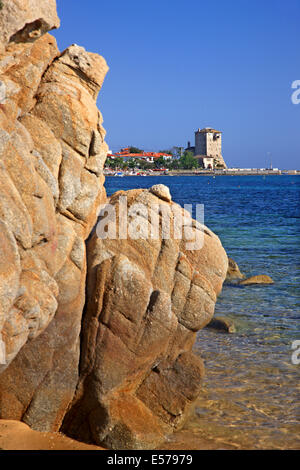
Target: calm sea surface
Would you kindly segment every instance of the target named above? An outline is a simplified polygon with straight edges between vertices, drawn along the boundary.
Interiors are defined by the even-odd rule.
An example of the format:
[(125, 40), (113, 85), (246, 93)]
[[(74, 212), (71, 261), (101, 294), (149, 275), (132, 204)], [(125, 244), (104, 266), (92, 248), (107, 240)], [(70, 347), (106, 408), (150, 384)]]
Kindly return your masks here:
[(241, 271), (247, 275), (264, 274), (270, 275), (276, 284), (268, 286), (239, 287), (225, 284), (216, 304), (215, 314), (230, 317), (234, 322), (238, 331), (234, 334), (221, 333), (205, 328), (199, 332), (194, 349), (205, 360), (206, 374), (201, 393), (194, 412), (184, 428), (194, 436), (211, 438), (225, 444), (230, 443), (234, 448), (267, 449), (287, 449), (300, 448), (300, 365), (291, 364), (292, 342), (300, 339), (300, 297), (299, 292), (300, 268), (300, 176), (277, 176), (205, 176), (107, 177), (105, 185), (109, 195), (120, 189), (146, 188), (159, 183), (169, 186), (174, 201), (180, 204), (205, 204), (205, 224), (219, 236), (226, 251), (238, 264)]

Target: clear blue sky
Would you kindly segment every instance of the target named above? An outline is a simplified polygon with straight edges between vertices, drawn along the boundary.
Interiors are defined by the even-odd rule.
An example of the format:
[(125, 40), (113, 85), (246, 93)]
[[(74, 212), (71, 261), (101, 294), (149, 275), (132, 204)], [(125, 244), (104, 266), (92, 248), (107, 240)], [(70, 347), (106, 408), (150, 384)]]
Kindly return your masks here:
[(253, 167), (264, 167), (269, 164), (268, 151), (272, 156), (273, 167), (283, 168), (300, 168), (300, 104), (294, 105), (291, 100), (292, 82), (300, 79), (300, 0), (110, 0), (57, 0), (61, 26), (54, 34), (61, 50), (74, 43), (84, 46), (87, 50), (104, 56), (110, 68), (99, 96), (98, 105), (103, 115), (108, 144), (114, 151), (121, 146), (134, 145), (147, 150), (155, 150), (186, 145), (188, 140), (194, 143), (194, 131), (198, 128), (211, 126), (223, 132), (223, 155), (228, 166)]

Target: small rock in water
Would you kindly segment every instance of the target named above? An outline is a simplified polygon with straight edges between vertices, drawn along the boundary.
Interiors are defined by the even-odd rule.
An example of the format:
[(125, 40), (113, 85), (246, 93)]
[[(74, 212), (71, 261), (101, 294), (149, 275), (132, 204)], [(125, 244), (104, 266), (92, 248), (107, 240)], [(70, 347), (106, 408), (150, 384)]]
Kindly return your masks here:
[(171, 202), (172, 198), (171, 197), (170, 191), (168, 187), (162, 184), (157, 184), (155, 185), (154, 185), (148, 190), (152, 193), (161, 199), (167, 201), (167, 202)]
[(228, 257), (228, 268), (226, 277), (226, 281), (236, 279), (244, 279), (245, 277), (245, 275), (241, 273), (239, 267), (235, 261), (232, 258)]
[(228, 333), (235, 333), (236, 331), (235, 325), (234, 325), (233, 321), (225, 317), (214, 317), (207, 326), (207, 327), (212, 328), (218, 330), (224, 331)]
[(248, 278), (244, 280), (239, 282), (239, 285), (245, 286), (249, 285), (262, 284), (274, 284), (274, 281), (267, 275), (257, 275)]

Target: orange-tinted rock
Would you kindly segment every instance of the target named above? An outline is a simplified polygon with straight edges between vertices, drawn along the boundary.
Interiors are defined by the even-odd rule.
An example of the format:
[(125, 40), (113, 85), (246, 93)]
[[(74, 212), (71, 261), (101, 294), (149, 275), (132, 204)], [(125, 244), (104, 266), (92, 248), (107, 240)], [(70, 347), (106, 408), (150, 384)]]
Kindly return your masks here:
[(18, 107), (22, 115), (30, 111), (36, 103), (36, 99), (35, 95), (40, 84), (42, 76), (46, 69), (49, 65), (59, 53), (57, 47), (55, 38), (47, 34), (32, 43), (21, 43), (9, 45), (0, 60), (0, 72), (1, 80), (6, 86), (6, 91), (7, 99), (11, 99)]
[(226, 281), (229, 281), (237, 279), (244, 279), (245, 277), (245, 275), (241, 273), (238, 265), (232, 258), (228, 257), (228, 270), (226, 276)]
[(239, 285), (244, 286), (270, 284), (274, 284), (274, 282), (270, 276), (266, 275), (255, 275), (257, 276), (252, 276), (244, 280), (239, 282)]
[(56, 10), (56, 0), (49, 0), (41, 2), (40, 0), (6, 0), (2, 2), (2, 7), (0, 11), (0, 54), (3, 48), (10, 42), (20, 42), (25, 43), (34, 41), (49, 30), (59, 27), (59, 21)]
[[(175, 214), (187, 215), (178, 205), (159, 196), (168, 194), (167, 188), (161, 187), (148, 190), (119, 191), (109, 199), (116, 212), (117, 228), (120, 224), (121, 198), (127, 196), (128, 221), (127, 226), (129, 233), (134, 220), (130, 216), (137, 204), (142, 204), (149, 212), (136, 219), (136, 231), (132, 230), (132, 234), (147, 233), (154, 208), (160, 205), (162, 212), (170, 214), (170, 238), (163, 238), (162, 222), (157, 239), (139, 238), (118, 239), (118, 228), (115, 239), (97, 237), (101, 232), (98, 227), (88, 243), (87, 307), (83, 321), (81, 367), (78, 390), (72, 406), (65, 420), (63, 429), (72, 435), (117, 449), (152, 448), (181, 426), (193, 402), (199, 393), (203, 371), (202, 361), (191, 352), (196, 332), (207, 324), (213, 316), (215, 303), (227, 271), (227, 256), (217, 236), (194, 221), (190, 234), (180, 239), (174, 237)], [(204, 246), (200, 249), (188, 250), (188, 245), (201, 231), (204, 238)]]
[(5, 351), (5, 362), (0, 364), (0, 417), (21, 420), (40, 430), (58, 430), (74, 393), (78, 379), (79, 339), (85, 295), (86, 264), (85, 241), (96, 221), (98, 206), (106, 200), (102, 170), (107, 151), (102, 124), (102, 117), (96, 105), (97, 96), (108, 68), (104, 59), (96, 54), (91, 54), (74, 45), (59, 54), (55, 39), (45, 32), (59, 25), (54, 0), (39, 2), (35, 0), (7, 0), (0, 12), (0, 102), (0, 341), (1, 351)]

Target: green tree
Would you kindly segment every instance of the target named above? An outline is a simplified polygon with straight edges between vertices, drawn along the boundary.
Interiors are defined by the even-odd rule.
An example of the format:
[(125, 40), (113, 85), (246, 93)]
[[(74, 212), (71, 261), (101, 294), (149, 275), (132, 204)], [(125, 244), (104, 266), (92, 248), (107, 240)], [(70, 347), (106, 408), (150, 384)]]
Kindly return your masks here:
[(135, 153), (139, 154), (143, 153), (143, 150), (140, 149), (136, 147), (132, 146), (129, 147), (129, 152), (131, 153)]
[(137, 165), (137, 160), (132, 158), (131, 160), (130, 158), (128, 165), (130, 169), (134, 169)]
[(179, 159), (175, 159), (169, 162), (169, 168), (172, 169), (179, 169), (180, 167), (180, 161)]
[(160, 157), (155, 160), (155, 167), (158, 168), (165, 167), (166, 165), (166, 163), (163, 157), (163, 156)]
[(123, 159), (119, 157), (117, 158), (107, 158), (105, 165), (107, 167), (112, 168), (110, 169), (122, 168), (128, 164), (125, 162), (123, 162)]
[(197, 168), (198, 166), (198, 160), (194, 157), (193, 153), (189, 151), (185, 151), (183, 155), (180, 159), (179, 161), (180, 165), (181, 168), (186, 169), (190, 169)]
[(129, 168), (128, 167), (128, 162), (124, 160), (122, 159), (124, 158), (120, 158), (116, 159), (118, 160), (118, 168), (123, 169)]
[(143, 160), (141, 159), (139, 164), (141, 169), (145, 170), (149, 169), (153, 169), (154, 168), (154, 164), (145, 160)]
[(107, 158), (105, 162), (105, 167), (108, 168), (113, 168), (114, 162), (114, 160), (112, 158), (108, 157)]

